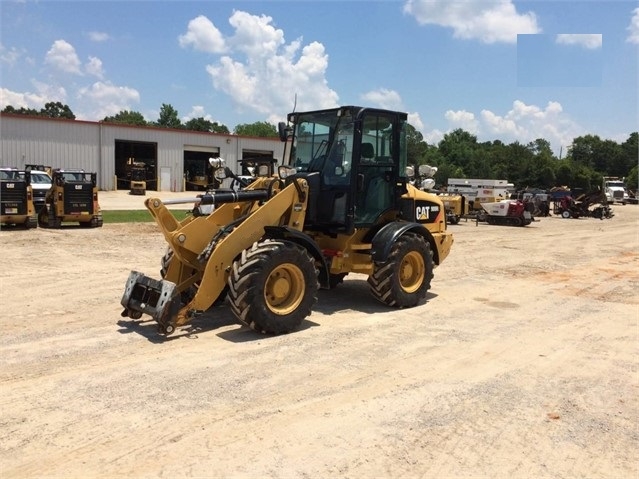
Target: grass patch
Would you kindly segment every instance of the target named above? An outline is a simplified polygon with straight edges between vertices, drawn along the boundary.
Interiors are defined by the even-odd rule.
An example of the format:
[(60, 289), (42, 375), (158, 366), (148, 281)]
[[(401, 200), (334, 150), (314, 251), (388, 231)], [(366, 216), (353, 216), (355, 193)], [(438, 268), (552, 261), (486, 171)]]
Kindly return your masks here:
[[(149, 222), (153, 222), (154, 220), (148, 210), (102, 210), (103, 223), (126, 223)], [(189, 213), (182, 210), (169, 210), (178, 221), (183, 220)]]

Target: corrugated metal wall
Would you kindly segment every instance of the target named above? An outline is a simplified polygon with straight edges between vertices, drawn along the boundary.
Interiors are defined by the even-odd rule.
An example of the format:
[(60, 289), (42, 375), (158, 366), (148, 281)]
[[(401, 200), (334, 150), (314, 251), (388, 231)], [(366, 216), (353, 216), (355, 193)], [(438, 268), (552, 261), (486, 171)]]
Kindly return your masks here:
[(103, 190), (116, 190), (115, 169), (115, 140), (157, 143), (157, 173), (159, 178), (161, 168), (171, 168), (171, 190), (183, 191), (183, 178), (184, 150), (193, 147), (219, 149), (220, 155), (233, 171), (240, 172), (237, 161), (242, 158), (242, 151), (247, 150), (270, 152), (282, 164), (283, 144), (277, 139), (245, 137), (147, 127), (137, 127), (72, 120), (55, 120), (43, 118), (1, 114), (0, 119), (0, 166), (12, 166), (23, 168), (25, 164), (43, 164), (56, 168), (79, 169), (97, 172), (99, 188)]
[(0, 161), (3, 166), (11, 166), (22, 167), (26, 164), (40, 164), (49, 165), (53, 167), (82, 168), (88, 171), (97, 171), (98, 131), (94, 124), (83, 122), (61, 121), (38, 121), (25, 117), (11, 117), (3, 115), (0, 118), (0, 135), (2, 144)]

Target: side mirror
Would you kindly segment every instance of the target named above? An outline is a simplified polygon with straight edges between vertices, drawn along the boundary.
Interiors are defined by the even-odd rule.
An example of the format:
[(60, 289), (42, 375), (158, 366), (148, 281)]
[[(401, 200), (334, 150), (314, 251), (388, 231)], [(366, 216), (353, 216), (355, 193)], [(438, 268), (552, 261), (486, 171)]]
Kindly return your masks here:
[(279, 122), (278, 125), (278, 132), (280, 140), (283, 142), (287, 141), (288, 138), (291, 132), (291, 129), (287, 126), (285, 122)]

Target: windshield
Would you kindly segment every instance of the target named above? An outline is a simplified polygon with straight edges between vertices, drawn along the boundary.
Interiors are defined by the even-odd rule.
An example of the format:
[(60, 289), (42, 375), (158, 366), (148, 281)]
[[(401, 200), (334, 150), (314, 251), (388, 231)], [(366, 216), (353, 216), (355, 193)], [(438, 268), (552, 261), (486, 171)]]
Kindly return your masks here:
[(24, 180), (25, 176), (25, 175), (24, 171), (14, 170), (0, 170), (0, 179), (5, 180)]
[(31, 183), (34, 184), (46, 184), (50, 185), (51, 183), (51, 179), (47, 174), (43, 173), (36, 173), (33, 171), (31, 171)]
[(607, 187), (617, 187), (622, 188), (624, 187), (624, 183), (620, 181), (608, 181), (610, 182), (606, 182)]
[(299, 171), (322, 171), (329, 165), (331, 170), (336, 167), (341, 167), (345, 172), (350, 169), (350, 162), (352, 150), (354, 130), (352, 117), (349, 113), (339, 116), (336, 110), (302, 114), (298, 116), (295, 127), (295, 138), (291, 153), (292, 165)]

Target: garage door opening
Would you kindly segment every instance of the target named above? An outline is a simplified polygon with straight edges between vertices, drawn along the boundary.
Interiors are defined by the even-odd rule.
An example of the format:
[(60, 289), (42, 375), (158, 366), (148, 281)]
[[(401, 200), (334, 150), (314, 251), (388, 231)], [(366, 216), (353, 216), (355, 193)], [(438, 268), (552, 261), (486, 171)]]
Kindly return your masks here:
[(115, 172), (117, 181), (116, 189), (121, 189), (126, 190), (130, 189), (131, 177), (131, 170), (134, 164), (142, 164), (146, 172), (146, 189), (149, 190), (157, 191), (158, 187), (157, 182), (157, 143), (151, 142), (142, 142), (122, 140), (115, 140)]
[(209, 162), (209, 158), (215, 158), (219, 156), (219, 149), (215, 148), (189, 146), (185, 146), (184, 155), (184, 168), (185, 190), (190, 191), (202, 191), (206, 190), (208, 186), (214, 184), (213, 170)]

